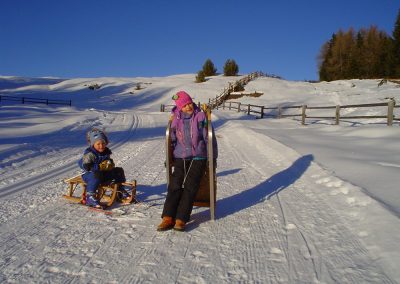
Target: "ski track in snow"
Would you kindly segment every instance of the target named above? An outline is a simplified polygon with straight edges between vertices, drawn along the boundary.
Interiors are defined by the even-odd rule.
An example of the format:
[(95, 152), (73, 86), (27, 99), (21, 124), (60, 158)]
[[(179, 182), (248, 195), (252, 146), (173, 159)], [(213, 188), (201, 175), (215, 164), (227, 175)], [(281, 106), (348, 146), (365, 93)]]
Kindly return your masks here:
[[(311, 155), (302, 157), (291, 149), (267, 137), (236, 125), (235, 121), (226, 121), (216, 132), (219, 144), (217, 204), (217, 221), (210, 221), (208, 208), (195, 208), (187, 232), (157, 232), (156, 227), (159, 222), (166, 191), (164, 137), (167, 114), (127, 113), (114, 115), (102, 125), (123, 126), (111, 146), (114, 160), (125, 169), (127, 179), (137, 179), (139, 204), (112, 208), (116, 215), (108, 216), (87, 210), (84, 206), (69, 203), (61, 197), (66, 189), (63, 179), (77, 173), (76, 162), (84, 149), (57, 150), (48, 157), (39, 159), (28, 153), (36, 164), (22, 169), (31, 169), (29, 173), (19, 172), (17, 166), (7, 175), (3, 177), (0, 189), (0, 219), (1, 225), (0, 282), (32, 282), (73, 283), (100, 282), (137, 283), (141, 282), (164, 283), (392, 283), (370, 252), (349, 229), (349, 225), (329, 202), (329, 198), (346, 198), (349, 208), (363, 205), (342, 182), (331, 176), (312, 161)], [(261, 145), (256, 151), (246, 151), (254, 145)], [(262, 139), (264, 143), (252, 143), (252, 139)], [(264, 163), (257, 164), (260, 155), (264, 157)], [(8, 180), (12, 176), (19, 176), (18, 180)], [(21, 203), (20, 198), (32, 200)]]

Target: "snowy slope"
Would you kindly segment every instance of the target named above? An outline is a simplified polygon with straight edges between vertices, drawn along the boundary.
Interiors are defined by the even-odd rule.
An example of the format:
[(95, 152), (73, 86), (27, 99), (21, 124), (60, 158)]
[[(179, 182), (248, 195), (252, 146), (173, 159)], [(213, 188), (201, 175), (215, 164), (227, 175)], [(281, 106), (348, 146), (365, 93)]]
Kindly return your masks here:
[[(400, 159), (396, 143), (400, 134), (398, 124), (390, 128), (378, 123), (358, 126), (333, 126), (324, 121), (302, 128), (297, 120), (258, 120), (240, 113), (218, 110), (213, 115), (220, 152), (217, 171), (218, 179), (217, 221), (211, 222), (207, 208), (195, 208), (187, 233), (156, 231), (166, 193), (164, 137), (168, 114), (159, 112), (160, 104), (171, 104), (171, 95), (182, 88), (193, 95), (196, 101), (205, 101), (219, 94), (232, 78), (214, 77), (202, 84), (193, 83), (194, 73), (158, 78), (85, 78), (67, 80), (1, 77), (0, 94), (73, 100), (73, 107), (47, 107), (35, 105), (0, 104), (0, 243), (0, 282), (69, 282), (128, 283), (141, 282), (164, 283), (367, 283), (400, 283), (400, 273), (397, 268), (400, 258), (399, 196), (396, 186)], [(126, 170), (127, 179), (137, 179), (139, 204), (113, 208), (114, 216), (107, 216), (89, 211), (83, 206), (69, 204), (61, 197), (67, 188), (62, 180), (78, 173), (77, 162), (85, 146), (84, 132), (92, 126), (105, 127), (110, 137), (114, 160)], [(397, 84), (388, 84), (378, 88), (375, 80), (323, 83), (292, 82), (260, 77), (245, 88), (265, 92), (260, 98), (241, 98), (255, 104), (278, 104), (287, 102), (312, 104), (361, 103), (360, 92), (368, 103), (382, 100), (387, 96), (399, 98)], [(94, 91), (87, 88), (95, 82), (103, 87)], [(361, 182), (369, 179), (373, 181), (371, 187)], [(143, 89), (135, 90), (138, 82)]]

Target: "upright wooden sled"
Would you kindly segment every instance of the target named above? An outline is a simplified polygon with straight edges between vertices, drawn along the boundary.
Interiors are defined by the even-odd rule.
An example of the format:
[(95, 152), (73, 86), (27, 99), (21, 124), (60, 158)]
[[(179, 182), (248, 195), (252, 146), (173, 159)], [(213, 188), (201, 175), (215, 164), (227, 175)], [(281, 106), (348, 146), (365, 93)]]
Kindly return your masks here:
[[(112, 182), (110, 183), (101, 184), (97, 190), (96, 197), (99, 201), (103, 207), (111, 207), (116, 200), (124, 204), (128, 204), (136, 201), (136, 179), (131, 182), (117, 183)], [(86, 184), (82, 178), (80, 174), (76, 176), (65, 180), (68, 186), (67, 194), (62, 196), (72, 202), (77, 203), (85, 204), (86, 194)], [(131, 192), (130, 196), (128, 198), (122, 199), (117, 198), (119, 189), (123, 186), (125, 190), (126, 189)]]
[[(217, 182), (216, 178), (214, 161), (213, 156), (213, 133), (211, 125), (211, 110), (207, 108), (206, 113), (208, 121), (208, 143), (207, 148), (208, 154), (207, 165), (205, 173), (200, 182), (200, 187), (195, 199), (194, 205), (201, 207), (210, 207), (210, 216), (211, 220), (215, 220), (216, 202), (216, 196)], [(173, 157), (170, 133), (170, 128), (173, 116), (171, 116), (168, 123), (166, 131), (166, 165), (167, 185), (167, 189), (170, 182), (172, 174), (173, 162)]]

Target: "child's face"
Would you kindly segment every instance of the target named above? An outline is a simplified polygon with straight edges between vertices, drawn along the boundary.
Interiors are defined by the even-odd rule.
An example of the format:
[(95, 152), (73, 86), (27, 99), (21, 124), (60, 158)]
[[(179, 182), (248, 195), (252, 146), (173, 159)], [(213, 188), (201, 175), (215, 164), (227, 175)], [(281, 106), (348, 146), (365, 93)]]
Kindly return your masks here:
[(93, 145), (94, 149), (98, 152), (100, 152), (100, 153), (104, 151), (106, 147), (106, 143), (102, 140), (97, 140)]
[(189, 103), (185, 105), (184, 105), (181, 110), (183, 112), (187, 114), (192, 114), (194, 110), (193, 103)]

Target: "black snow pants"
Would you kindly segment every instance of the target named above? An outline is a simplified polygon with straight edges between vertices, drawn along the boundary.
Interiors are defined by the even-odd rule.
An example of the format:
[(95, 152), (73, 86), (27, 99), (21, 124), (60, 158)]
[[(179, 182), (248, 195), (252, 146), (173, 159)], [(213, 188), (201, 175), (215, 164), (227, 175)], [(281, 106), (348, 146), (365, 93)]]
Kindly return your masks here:
[(162, 217), (167, 216), (187, 222), (190, 220), (190, 217), (193, 207), (194, 200), (199, 189), (201, 179), (205, 172), (207, 162), (206, 160), (178, 159), (174, 159), (174, 168), (168, 189), (167, 196), (164, 205)]

